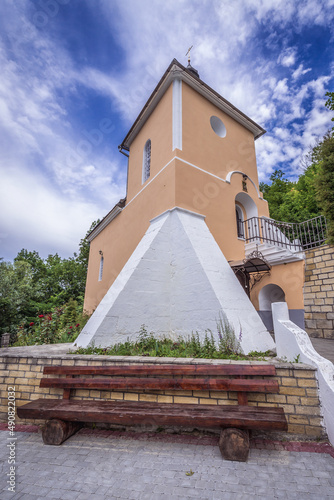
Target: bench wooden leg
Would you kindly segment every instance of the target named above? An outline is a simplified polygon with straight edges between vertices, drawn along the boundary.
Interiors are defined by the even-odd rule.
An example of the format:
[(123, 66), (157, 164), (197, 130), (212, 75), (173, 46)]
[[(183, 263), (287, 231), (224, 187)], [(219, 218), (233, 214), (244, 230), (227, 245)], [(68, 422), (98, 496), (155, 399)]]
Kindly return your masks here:
[(249, 431), (245, 430), (238, 429), (232, 428), (228, 428), (221, 431), (219, 442), (219, 447), (222, 455), (224, 459), (234, 461), (239, 461), (244, 462), (247, 460), (249, 452)]
[(54, 419), (47, 421), (42, 431), (42, 436), (44, 444), (49, 445), (61, 445), (63, 442), (80, 429), (81, 425), (80, 423), (72, 422), (67, 422), (57, 419)]

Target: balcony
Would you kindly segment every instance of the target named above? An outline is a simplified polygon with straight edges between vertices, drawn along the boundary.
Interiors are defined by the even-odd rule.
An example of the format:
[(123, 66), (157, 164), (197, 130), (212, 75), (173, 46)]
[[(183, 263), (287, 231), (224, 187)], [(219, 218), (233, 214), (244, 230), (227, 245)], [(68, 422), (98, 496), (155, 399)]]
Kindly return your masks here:
[(264, 217), (253, 217), (243, 221), (238, 221), (238, 236), (244, 238), (246, 246), (246, 255), (256, 249), (260, 251), (271, 264), (301, 260), (304, 258), (304, 251), (321, 246), (326, 242), (327, 234), (327, 226), (325, 217), (321, 215), (312, 219), (299, 223), (288, 223), (278, 221)]

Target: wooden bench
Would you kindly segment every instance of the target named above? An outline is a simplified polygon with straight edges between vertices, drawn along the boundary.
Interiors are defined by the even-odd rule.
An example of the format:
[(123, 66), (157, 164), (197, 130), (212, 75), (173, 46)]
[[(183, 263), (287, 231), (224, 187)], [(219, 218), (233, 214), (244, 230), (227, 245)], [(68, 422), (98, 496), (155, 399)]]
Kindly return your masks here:
[[(182, 428), (222, 429), (219, 446), (224, 458), (232, 460), (246, 461), (249, 450), (249, 430), (287, 430), (287, 422), (282, 408), (270, 407), (248, 406), (247, 393), (279, 393), (278, 380), (262, 378), (276, 376), (275, 365), (245, 365), (237, 364), (215, 365), (179, 365), (84, 366), (44, 366), (44, 375), (53, 375), (52, 379), (44, 376), (39, 383), (42, 388), (63, 388), (63, 399), (40, 398), (17, 408), (18, 416), (23, 419), (44, 419), (48, 420), (43, 430), (43, 440), (45, 444), (60, 444), (77, 431), (81, 423), (87, 422), (132, 425), (176, 426)], [(232, 391), (237, 393), (238, 404), (229, 405), (175, 404), (138, 401), (112, 400), (70, 400), (71, 390), (82, 389), (109, 391), (150, 391), (154, 390), (183, 391)]]

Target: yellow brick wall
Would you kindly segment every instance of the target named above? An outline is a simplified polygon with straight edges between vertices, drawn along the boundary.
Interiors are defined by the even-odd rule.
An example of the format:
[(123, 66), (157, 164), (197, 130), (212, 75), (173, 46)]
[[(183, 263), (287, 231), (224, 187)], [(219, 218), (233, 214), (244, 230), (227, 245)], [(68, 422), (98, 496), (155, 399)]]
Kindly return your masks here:
[(319, 337), (323, 338), (334, 339), (334, 313), (333, 309), (334, 301), (334, 246), (326, 245), (306, 252), (305, 284), (304, 289), (305, 323), (305, 329), (311, 337)]
[[(314, 438), (321, 438), (326, 436), (321, 415), (318, 393), (318, 388), (314, 369), (302, 364), (288, 364), (276, 363), (277, 377), (280, 389), (278, 394), (249, 393), (249, 404), (256, 406), (279, 406), (284, 408), (288, 423), (288, 432), (305, 435)], [(24, 357), (0, 357), (1, 381), (1, 422), (7, 422), (7, 393), (10, 387), (15, 386), (17, 407), (37, 398), (62, 398), (63, 389), (40, 388), (39, 384), (44, 365), (54, 365), (75, 366), (82, 365), (95, 366), (131, 363), (128, 358), (119, 357), (117, 362), (106, 357), (97, 361), (96, 356), (69, 356), (73, 359), (63, 359), (59, 356), (49, 357), (44, 358)], [(158, 391), (154, 390), (121, 392), (116, 391), (78, 390), (70, 396), (74, 399), (102, 399), (146, 401), (169, 403), (228, 405), (237, 403), (237, 393), (228, 393), (224, 391)], [(150, 358), (151, 363), (173, 363), (173, 360), (154, 358)], [(16, 416), (16, 423), (44, 423), (41, 421), (21, 420)], [(212, 361), (218, 364), (230, 363), (228, 361)], [(191, 361), (196, 364), (196, 359)], [(203, 365), (203, 360), (198, 361)]]

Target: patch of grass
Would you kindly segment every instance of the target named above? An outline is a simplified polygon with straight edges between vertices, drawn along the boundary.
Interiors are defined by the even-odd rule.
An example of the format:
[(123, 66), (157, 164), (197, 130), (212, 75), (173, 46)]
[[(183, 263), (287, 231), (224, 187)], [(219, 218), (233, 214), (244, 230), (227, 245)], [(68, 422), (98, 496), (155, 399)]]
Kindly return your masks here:
[(195, 358), (244, 360), (261, 359), (271, 355), (270, 351), (264, 352), (253, 352), (245, 355), (240, 352), (240, 342), (231, 336), (234, 335), (232, 327), (228, 323), (226, 319), (220, 317), (221, 321), (217, 322), (218, 336), (218, 346), (216, 343), (212, 331), (206, 329), (204, 340), (201, 342), (198, 331), (187, 338), (179, 336), (176, 341), (165, 337), (161, 339), (157, 339), (152, 332), (148, 332), (144, 324), (140, 329), (137, 341), (132, 342), (128, 339), (126, 342), (107, 347), (97, 347), (93, 344), (85, 348), (78, 348), (71, 354), (127, 356), (170, 357)]

